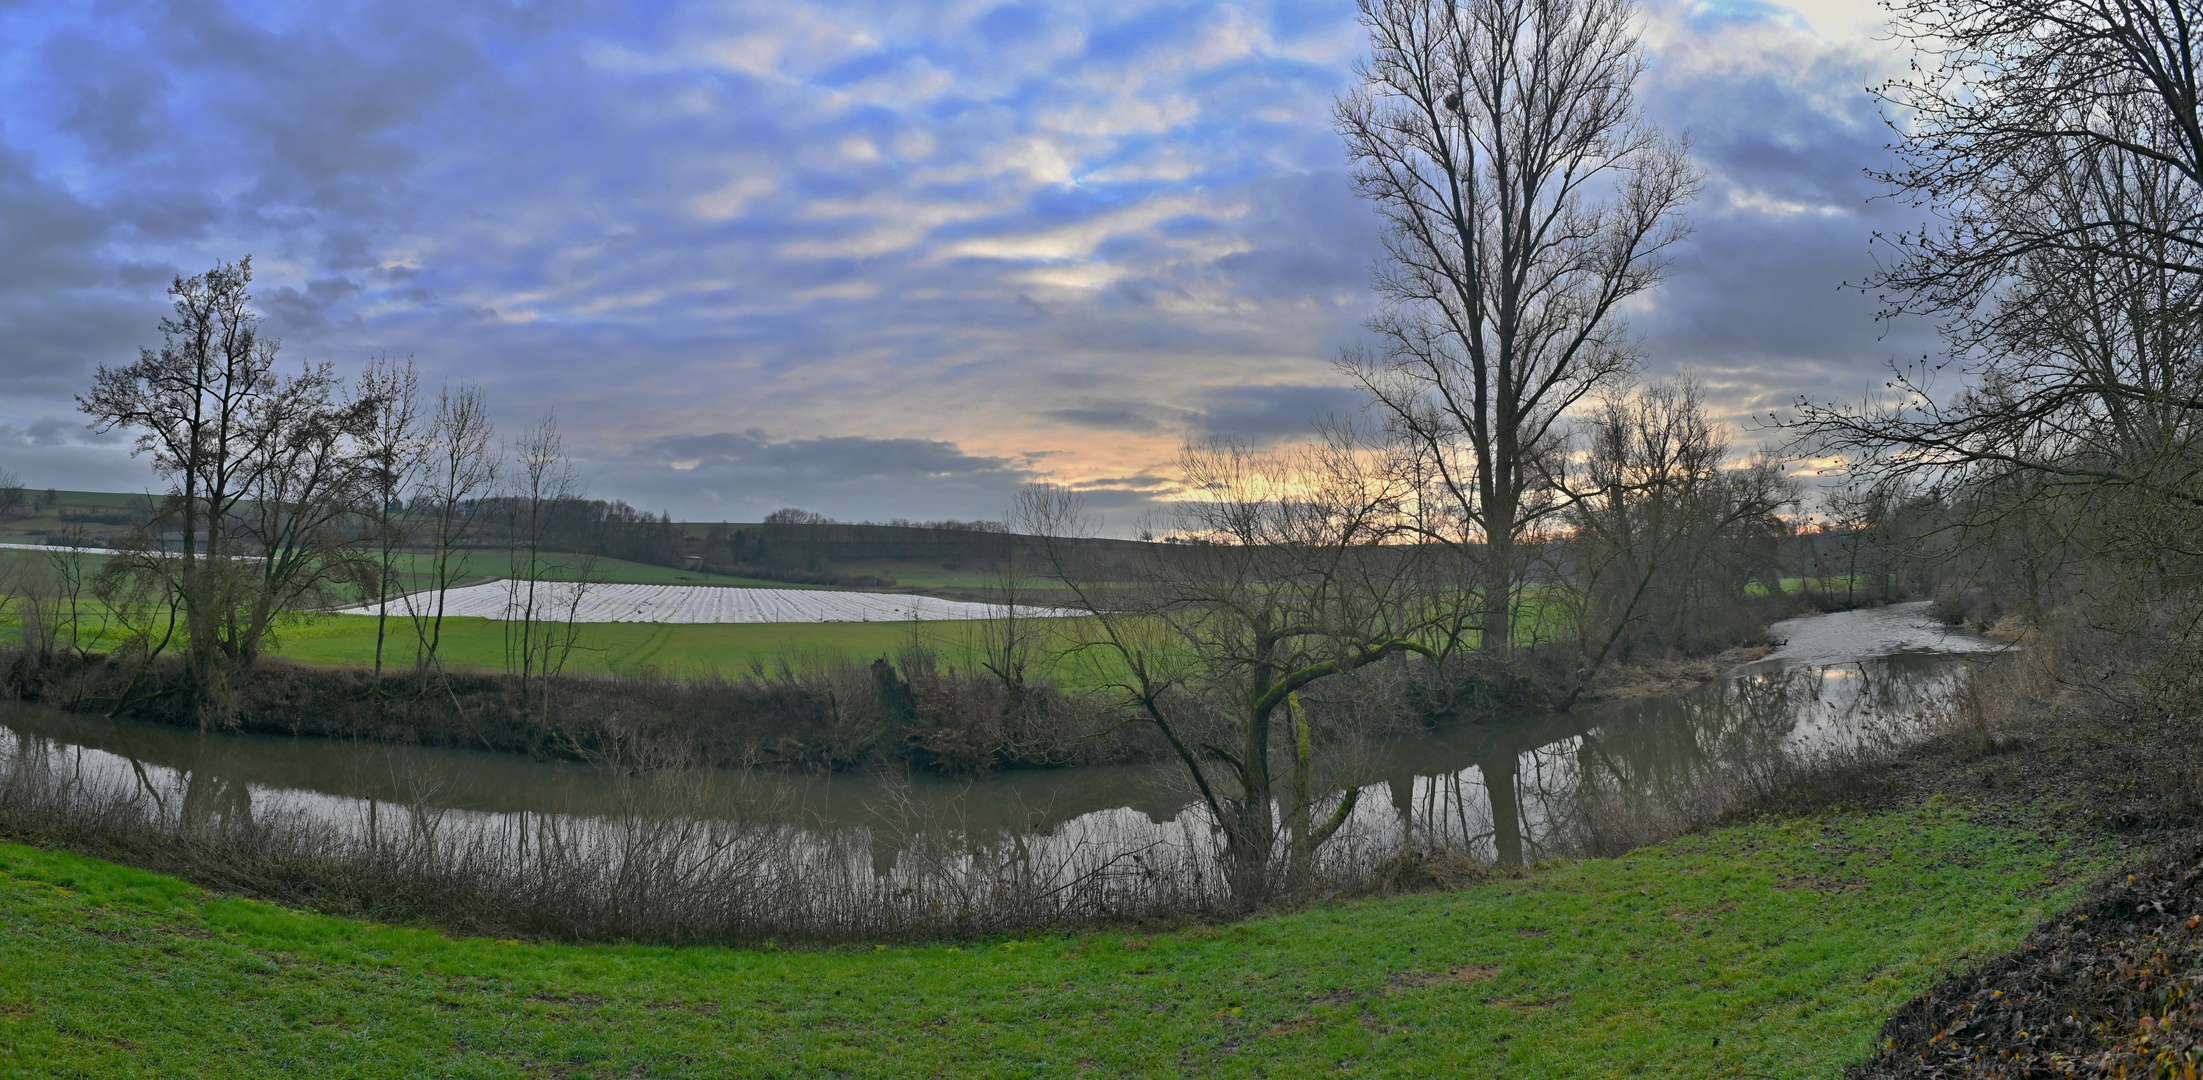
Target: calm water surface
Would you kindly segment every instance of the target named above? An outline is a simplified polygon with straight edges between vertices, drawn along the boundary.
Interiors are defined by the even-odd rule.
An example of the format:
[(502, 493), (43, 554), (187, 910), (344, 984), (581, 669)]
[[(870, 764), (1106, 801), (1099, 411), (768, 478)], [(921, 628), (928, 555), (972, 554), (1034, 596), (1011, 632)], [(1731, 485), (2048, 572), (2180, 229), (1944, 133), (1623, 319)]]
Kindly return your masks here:
[[(1933, 624), (1922, 603), (1794, 619), (1773, 628), (1782, 648), (1688, 693), (1600, 702), (1562, 713), (1464, 725), (1342, 748), (1329, 755), (1331, 790), (1360, 789), (1351, 835), (1366, 841), (1465, 845), (1506, 863), (1581, 850), (1602, 830), (1651, 828), (1713, 778), (1887, 734), (1937, 699), (1962, 663), (1983, 660), (2005, 646)], [(206, 734), (19, 704), (0, 705), (0, 760), (66, 773), (89, 785), (145, 792), (185, 818), (215, 819), (273, 812), (304, 812), (339, 821), (384, 821), (404, 807), (427, 807), (482, 829), (521, 829), (534, 816), (606, 817), (648, 811), (634, 782), (572, 762), (543, 762), (512, 754), (242, 734)], [(1128, 849), (1209, 832), (1178, 765), (1166, 764), (1002, 773), (970, 781), (918, 776), (739, 774), (703, 813), (790, 826), (847, 840), (860, 836), (876, 872), (888, 874), (911, 843), (979, 846), (1007, 842)]]

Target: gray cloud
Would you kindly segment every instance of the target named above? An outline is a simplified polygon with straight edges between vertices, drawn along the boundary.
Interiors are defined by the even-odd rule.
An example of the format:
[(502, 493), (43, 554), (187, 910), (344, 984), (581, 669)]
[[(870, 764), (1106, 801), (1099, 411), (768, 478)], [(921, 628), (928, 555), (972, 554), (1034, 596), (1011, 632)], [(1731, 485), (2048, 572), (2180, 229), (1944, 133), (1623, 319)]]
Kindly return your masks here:
[(1198, 431), (1201, 436), (1242, 439), (1264, 444), (1310, 437), (1317, 422), (1329, 419), (1353, 420), (1362, 416), (1368, 399), (1360, 389), (1341, 385), (1243, 386), (1215, 392), (1198, 420)]
[[(744, 517), (793, 502), (844, 517), (995, 516), (1016, 484), (1040, 475), (1082, 483), (1114, 507), (1140, 506), (1180, 439), (1222, 436), (1272, 443), (1361, 404), (1328, 364), (1366, 316), (1377, 223), (1348, 187), (1328, 107), (1351, 78), (1337, 42), (1354, 40), (1351, 6), (1008, 5), (976, 10), (875, 0), (696, 3), (624, 8), (495, 0), (375, 0), (302, 14), (223, 1), (9, 9), (0, 44), (0, 336), (0, 424), (67, 415), (95, 363), (127, 362), (153, 335), (169, 276), (254, 252), (263, 309), (292, 354), (353, 366), (371, 353), (416, 354), (429, 376), (479, 379), (508, 424), (557, 410), (602, 493), (698, 517)], [(1695, 366), (1734, 413), (1857, 382), (1884, 358), (1933, 345), (1909, 327), (1885, 336), (1866, 302), (1835, 290), (1864, 273), (1868, 232), (1894, 220), (1863, 177), (1884, 136), (1860, 88), (1882, 61), (1854, 48), (1748, 33), (1781, 22), (1779, 9), (1744, 8), (1701, 22), (1655, 7), (1668, 36), (1645, 89), (1650, 109), (1673, 129), (1690, 128), (1711, 183), (1672, 279), (1635, 318), (1655, 373)], [(115, 448), (82, 447), (82, 461), (140, 470)], [(25, 438), (0, 441), (8, 455), (71, 450)]]
[(773, 509), (796, 505), (840, 518), (1000, 518), (1018, 487), (1036, 478), (1032, 470), (1010, 459), (967, 454), (952, 443), (937, 440), (830, 437), (775, 441), (757, 431), (662, 438), (640, 446), (623, 460), (593, 462), (599, 485), (617, 484), (601, 492), (645, 505), (680, 505), (685, 513), (734, 520), (754, 520)]
[(1155, 409), (1138, 403), (1089, 407), (1046, 410), (1041, 415), (1073, 426), (1135, 432), (1152, 432), (1162, 430), (1164, 424), (1153, 415)]
[(169, 120), (166, 103), (174, 86), (158, 67), (145, 63), (139, 50), (121, 48), (84, 34), (62, 33), (46, 43), (43, 59), (60, 99), (62, 128), (80, 137), (98, 158), (117, 164), (133, 163), (153, 153)]

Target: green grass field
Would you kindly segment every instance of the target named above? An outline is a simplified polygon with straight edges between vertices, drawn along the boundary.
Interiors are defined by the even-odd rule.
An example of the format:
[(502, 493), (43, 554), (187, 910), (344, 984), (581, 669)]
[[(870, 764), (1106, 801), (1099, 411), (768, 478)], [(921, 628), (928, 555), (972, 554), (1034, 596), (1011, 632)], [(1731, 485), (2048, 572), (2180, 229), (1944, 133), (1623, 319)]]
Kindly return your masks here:
[[(756, 663), (772, 669), (784, 662), (800, 667), (814, 661), (896, 656), (915, 642), (956, 666), (968, 665), (981, 644), (979, 624), (964, 622), (713, 624), (605, 623), (578, 624), (578, 643), (568, 670), (586, 673), (635, 672), (653, 668), (667, 674), (748, 674)], [(284, 630), (279, 654), (301, 662), (335, 666), (359, 666), (373, 662), (374, 619), (362, 616), (322, 616)], [(446, 619), (442, 652), (448, 664), (496, 670), (504, 663), (505, 624), (480, 618)], [(389, 651), (393, 663), (410, 663), (415, 646), (410, 626), (393, 619)]]
[[(954, 666), (970, 666), (979, 652), (983, 629), (971, 621), (801, 624), (584, 624), (568, 670), (578, 673), (638, 672), (650, 668), (669, 674), (747, 675), (755, 667), (893, 656), (916, 642)], [(274, 652), (301, 662), (333, 666), (365, 666), (374, 662), (374, 619), (360, 616), (317, 614), (283, 623)], [(495, 670), (504, 664), (505, 628), (486, 619), (448, 619), (442, 655), (455, 666)], [(704, 574), (612, 559), (599, 559), (592, 570), (596, 580), (615, 583), (806, 588), (790, 584)], [(1516, 624), (1525, 643), (1567, 636), (1567, 615), (1533, 594), (1525, 599)], [(1064, 641), (1045, 649), (1034, 675), (1080, 685), (1095, 683), (1096, 677), (1062, 656)], [(469, 581), (511, 576), (512, 564), (505, 551), (470, 552), (467, 569)], [(941, 571), (905, 580), (905, 584), (937, 589), (984, 583), (984, 573)], [(389, 663), (409, 664), (414, 648), (409, 627), (393, 618), (386, 653)], [(14, 574), (41, 553), (0, 550), (0, 573)], [(422, 585), (423, 556), (401, 555), (399, 566), (408, 587)], [(19, 638), (19, 615), (11, 609), (0, 609), (0, 642)], [(850, 571), (895, 574), (899, 565), (882, 564)], [(1075, 633), (1079, 623), (1063, 622), (1056, 629)]]
[[(961, 668), (976, 664), (985, 646), (985, 627), (977, 621), (923, 621), (919, 622), (724, 624), (578, 623), (578, 642), (566, 669), (577, 674), (636, 673), (651, 669), (670, 675), (748, 675), (760, 664), (771, 670), (786, 664), (800, 669), (816, 662), (896, 657), (916, 645), (934, 654), (942, 663)], [(375, 655), (376, 619), (370, 616), (315, 613), (279, 621), (271, 653), (297, 661), (322, 666), (370, 667)], [(441, 651), (447, 664), (461, 668), (500, 670), (505, 662), (506, 625), (483, 618), (450, 618), (445, 621)], [(1064, 657), (1061, 640), (1040, 646), (1032, 675), (1083, 684), (1094, 681), (1090, 673)], [(401, 667), (411, 664), (417, 647), (410, 621), (394, 616), (387, 624), (386, 663)], [(12, 607), (0, 609), (0, 644), (21, 640), (21, 613)], [(94, 648), (103, 651), (121, 639), (87, 616), (88, 633), (100, 635)], [(1068, 621), (1053, 627), (1060, 633), (1077, 629)]]
[(1001, 586), (1001, 577), (997, 572), (981, 569), (951, 569), (939, 563), (919, 560), (877, 560), (867, 562), (837, 563), (832, 566), (835, 572), (847, 575), (868, 575), (896, 580), (898, 588), (937, 590), (972, 589), (989, 589)]
[(561, 945), (450, 939), (434, 931), (365, 924), (204, 893), (177, 880), (78, 857), (0, 844), (0, 1073), (8, 1076), (467, 1077), (1642, 1076), (1832, 1078), (1867, 1054), (1883, 1016), (1952, 967), (2003, 952), (2110, 864), (2110, 847), (2020, 825), (1976, 825), (1951, 806), (1877, 815), (1765, 821), (1453, 892), (1356, 901), (1234, 924), (1155, 933), (1102, 932), (931, 946), (792, 951)]
[[(802, 588), (788, 583), (710, 574), (602, 557), (589, 564), (590, 578), (599, 582), (621, 584), (706, 585), (770, 588)], [(464, 580), (471, 581), (514, 577), (514, 559), (505, 550), (484, 550), (467, 552)], [(394, 565), (407, 589), (428, 586), (426, 572), (431, 566), (430, 556), (400, 553)], [(536, 576), (542, 580), (573, 580), (579, 557), (562, 554), (545, 555), (541, 572)]]

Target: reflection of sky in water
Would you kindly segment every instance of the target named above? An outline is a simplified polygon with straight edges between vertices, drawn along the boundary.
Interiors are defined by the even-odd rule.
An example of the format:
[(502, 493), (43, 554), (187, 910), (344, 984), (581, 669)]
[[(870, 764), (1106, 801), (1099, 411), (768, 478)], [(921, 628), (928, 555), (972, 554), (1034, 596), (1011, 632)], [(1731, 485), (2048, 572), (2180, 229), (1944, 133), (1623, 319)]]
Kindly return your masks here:
[(1769, 636), (1784, 643), (1762, 660), (1747, 666), (1747, 670), (1775, 666), (1790, 667), (1841, 663), (1910, 653), (1959, 654), (1997, 652), (2010, 646), (1938, 623), (1929, 614), (1929, 604), (1923, 601), (1785, 620), (1770, 627)]
[[(1596, 703), (1563, 713), (1454, 726), (1411, 737), (1341, 748), (1333, 753), (1360, 799), (1339, 849), (1401, 842), (1472, 849), (1507, 861), (1621, 845), (1684, 819), (1703, 790), (1782, 758), (1829, 753), (1888, 736), (1948, 687), (1956, 653), (1983, 653), (2003, 646), (1936, 627), (1920, 605), (1900, 605), (1778, 623), (1784, 647), (1726, 678), (1682, 694)], [(524, 830), (530, 820), (608, 821), (626, 813), (655, 813), (649, 788), (569, 763), (537, 762), (518, 755), (245, 735), (210, 735), (16, 706), (0, 711), (1, 756), (66, 774), (95, 790), (143, 792), (172, 815), (298, 814), (356, 829), (372, 815), (381, 827), (399, 827), (411, 802), (444, 809), (442, 827), (502, 835)], [(1207, 845), (1211, 831), (1175, 764), (1003, 773), (973, 780), (721, 772), (709, 793), (682, 792), (681, 811), (802, 836), (858, 838), (875, 869), (890, 869), (909, 851), (976, 850), (989, 844), (1024, 843), (1065, 858), (1108, 860), (1129, 851)]]

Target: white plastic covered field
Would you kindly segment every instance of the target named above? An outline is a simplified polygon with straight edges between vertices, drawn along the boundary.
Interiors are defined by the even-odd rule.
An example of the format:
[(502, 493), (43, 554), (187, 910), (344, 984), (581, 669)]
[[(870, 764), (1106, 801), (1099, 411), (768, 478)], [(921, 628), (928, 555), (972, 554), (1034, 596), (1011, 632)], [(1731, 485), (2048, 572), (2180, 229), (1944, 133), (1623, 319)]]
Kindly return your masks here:
[[(1006, 613), (1001, 606), (910, 595), (810, 590), (671, 585), (592, 584), (583, 589), (572, 619), (579, 622), (715, 623), (798, 623), (962, 620), (1000, 618)], [(503, 620), (518, 620), (528, 609), (527, 582), (502, 580), (450, 590), (445, 599), (445, 614)], [(577, 605), (571, 583), (537, 582), (532, 604), (538, 620), (566, 621), (569, 605)], [(432, 594), (416, 594), (387, 602), (393, 616), (434, 604)], [(1063, 616), (1070, 612), (1019, 608), (1018, 615), (1030, 617)], [(378, 604), (346, 609), (345, 614), (377, 614)]]

